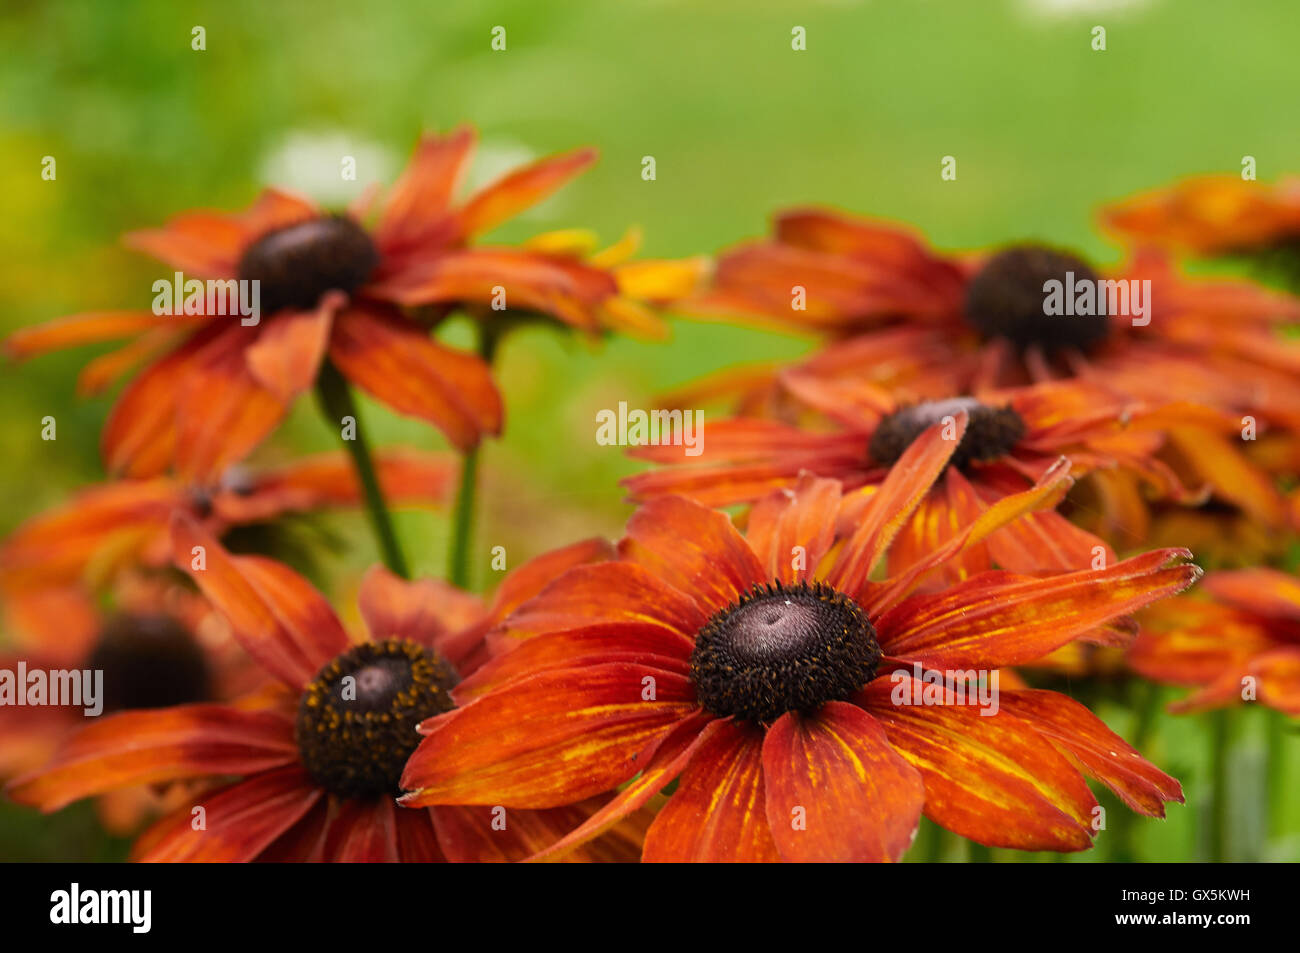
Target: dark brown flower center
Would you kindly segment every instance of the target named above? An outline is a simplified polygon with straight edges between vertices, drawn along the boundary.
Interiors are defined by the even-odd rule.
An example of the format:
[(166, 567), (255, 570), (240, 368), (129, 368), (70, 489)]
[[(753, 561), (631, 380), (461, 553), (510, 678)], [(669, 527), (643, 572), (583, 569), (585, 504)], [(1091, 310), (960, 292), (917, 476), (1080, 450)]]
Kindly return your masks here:
[[(1098, 275), (1083, 259), (1069, 253), (1031, 244), (1008, 248), (989, 259), (969, 283), (966, 299), (966, 314), (970, 324), (986, 339), (1005, 338), (1021, 351), (1035, 345), (1049, 354), (1064, 350), (1088, 350), (1106, 338), (1109, 318), (1096, 306), (1091, 314), (1078, 314), (1065, 302), (1075, 300), (1069, 289), (1087, 282), (1096, 283)], [(1049, 282), (1060, 282), (1060, 310), (1049, 302)]]
[(455, 672), (436, 652), (406, 640), (393, 639), (359, 645), (326, 664), (302, 693), (294, 732), (305, 769), (319, 785), (334, 794), (350, 797), (400, 793), (398, 783), (406, 762), (421, 740), (415, 728), (421, 721), (455, 708), (448, 691), (459, 681)]
[(160, 614), (126, 614), (113, 617), (106, 623), (86, 664), (92, 670), (103, 672), (103, 705), (105, 712), (159, 708), (208, 700), (210, 696), (210, 674), (204, 653), (187, 628), (174, 618)]
[(260, 306), (263, 313), (269, 314), (282, 309), (313, 309), (326, 292), (337, 289), (349, 294), (363, 284), (379, 262), (379, 255), (366, 230), (347, 217), (323, 217), (268, 232), (246, 248), (239, 263), (239, 279), (260, 281)]
[(917, 437), (931, 426), (964, 411), (968, 414), (967, 428), (948, 464), (960, 469), (973, 462), (988, 462), (999, 458), (1008, 453), (1025, 433), (1025, 424), (1019, 414), (1009, 406), (998, 408), (985, 405), (970, 396), (922, 403), (902, 408), (882, 419), (869, 441), (868, 454), (873, 463), (888, 466), (897, 461)]
[(731, 606), (715, 614), (697, 635), (690, 671), (701, 705), (715, 715), (739, 717), (767, 725), (789, 711), (810, 711), (827, 702), (846, 699), (873, 678), (881, 653), (872, 625), (863, 611), (849, 597), (822, 583), (777, 584), (754, 587)]

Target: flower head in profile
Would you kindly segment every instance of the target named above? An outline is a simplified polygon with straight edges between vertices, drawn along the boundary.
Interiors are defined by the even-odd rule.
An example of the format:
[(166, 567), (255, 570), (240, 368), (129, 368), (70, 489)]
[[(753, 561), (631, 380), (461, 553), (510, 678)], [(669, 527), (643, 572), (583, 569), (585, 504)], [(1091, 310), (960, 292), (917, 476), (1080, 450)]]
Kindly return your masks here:
[[(543, 313), (569, 326), (599, 331), (605, 304), (620, 298), (614, 274), (569, 256), (475, 243), (477, 237), (546, 197), (594, 162), (595, 151), (583, 150), (536, 161), (458, 203), (454, 193), (473, 152), (474, 134), (466, 127), (447, 136), (424, 136), (411, 163), (368, 222), (371, 193), (342, 214), (329, 213), (303, 197), (269, 188), (243, 213), (196, 211), (177, 216), (163, 227), (129, 234), (126, 243), (178, 270), (187, 281), (258, 282), (260, 314), (253, 324), (247, 316), (211, 313), (204, 295), (191, 313), (94, 312), (19, 331), (5, 342), (11, 356), (25, 357), (64, 347), (126, 337), (132, 342), (86, 367), (81, 386), (98, 389), (143, 359), (148, 364), (122, 392), (103, 433), (102, 450), (109, 470), (132, 477), (154, 476), (173, 466), (184, 479), (212, 478), (260, 444), (326, 364), (396, 412), (431, 422), (463, 450), (502, 428), (502, 406), (487, 363), (477, 356), (445, 346), (430, 336), (430, 325), (451, 308), (488, 309), (504, 299), (510, 311)], [(424, 306), (430, 313), (413, 315), (402, 305)]]
[(1268, 567), (1207, 573), (1199, 596), (1181, 596), (1149, 609), (1143, 616), (1143, 632), (1128, 650), (1127, 663), (1141, 675), (1160, 682), (1195, 688), (1191, 694), (1170, 706), (1172, 711), (1189, 712), (1233, 706), (1249, 699), (1293, 717), (1300, 716), (1300, 578)]
[[(744, 245), (721, 256), (713, 283), (684, 309), (729, 318), (739, 317), (821, 334), (830, 341), (810, 362), (885, 389), (905, 400), (930, 400), (1060, 378), (1092, 378), (1128, 396), (1156, 403), (1187, 401), (1234, 413), (1254, 415), (1260, 433), (1274, 426), (1300, 431), (1300, 344), (1284, 340), (1279, 328), (1300, 319), (1300, 301), (1245, 281), (1185, 278), (1160, 253), (1142, 249), (1123, 270), (1106, 275), (1075, 253), (1039, 244), (1020, 244), (973, 254), (949, 255), (933, 250), (920, 238), (894, 226), (833, 212), (801, 210), (778, 215), (774, 240)], [(772, 404), (770, 392), (781, 380), (759, 376), (745, 381), (747, 402)]]
[[(360, 641), (350, 638), (338, 616), (304, 579), (275, 561), (256, 556), (233, 556), (192, 518), (180, 515), (173, 531), (176, 559), (228, 621), (236, 638), (273, 679), (269, 687), (228, 704), (199, 704), (124, 713), (100, 719), (68, 740), (46, 766), (9, 784), (13, 799), (47, 810), (122, 787), (185, 780), (207, 784), (201, 794), (146, 831), (135, 844), (134, 857), (150, 861), (235, 861), (268, 860), (399, 861), (519, 859), (543, 848), (592, 813), (592, 801), (546, 812), (512, 811), (503, 825), (491, 808), (401, 809), (394, 801), (401, 769), (418, 739), (413, 727), (423, 719), (453, 707), (449, 690), (486, 658), (482, 634), (521, 600), (528, 599), (556, 572), (606, 552), (604, 544), (584, 543), (520, 567), (504, 582), (492, 606), (435, 580), (407, 583), (379, 567), (364, 578), (358, 602), (368, 632)], [(583, 855), (585, 859), (624, 859), (635, 854), (639, 831), (613, 831)], [(195, 805), (203, 807), (204, 825), (193, 824)]]
[(756, 504), (743, 537), (726, 515), (677, 496), (654, 499), (632, 516), (616, 560), (570, 570), (506, 619), (498, 638), (515, 644), (453, 690), (464, 707), (431, 719), (401, 781), (410, 805), (499, 804), (548, 809), (617, 789), (610, 803), (540, 857), (556, 857), (585, 842), (676, 780), (678, 784), (646, 833), (643, 861), (895, 861), (909, 848), (923, 811), (934, 822), (987, 845), (1076, 851), (1092, 844), (1095, 801), (1083, 776), (1097, 778), (1137, 811), (1161, 816), (1165, 801), (1182, 798), (1179, 786), (1111, 732), (1083, 706), (1052, 692), (1001, 690), (996, 713), (959, 701), (911, 705), (916, 672), (951, 672), (964, 688), (1113, 623), (1131, 612), (1191, 584), (1199, 572), (1180, 551), (1152, 552), (1101, 570), (1029, 576), (993, 571), (928, 595), (913, 592), (916, 581), (1023, 512), (1055, 502), (1067, 484), (1063, 463), (1032, 488), (995, 503), (953, 539), (887, 580), (875, 581), (875, 568), (956, 450), (935, 425), (913, 443), (870, 499), (847, 539), (834, 531), (842, 493), (837, 482), (808, 476)]
[[(805, 365), (784, 371), (780, 381), (796, 402), (837, 423), (836, 429), (809, 429), (775, 420), (743, 417), (711, 423), (698, 456), (687, 456), (680, 445), (646, 446), (630, 451), (631, 456), (674, 465), (624, 479), (634, 501), (681, 494), (711, 507), (750, 503), (778, 488), (792, 488), (804, 472), (838, 480), (846, 495), (844, 519), (886, 478), (890, 467), (928, 426), (946, 422), (950, 439), (956, 414), (964, 410), (970, 421), (944, 475), (918, 507), (889, 554), (887, 566), (907, 565), (921, 553), (943, 544), (995, 500), (1030, 487), (1064, 455), (1071, 461), (1071, 475), (1131, 479), (1138, 513), (1132, 513), (1131, 499), (1110, 493), (1110, 482), (1091, 488), (1092, 511), (1109, 538), (1122, 537), (1126, 547), (1143, 542), (1148, 496), (1188, 503), (1200, 500), (1202, 486), (1229, 495), (1278, 522), (1284, 507), (1267, 474), (1251, 467), (1227, 436), (1236, 430), (1235, 420), (1194, 405), (1147, 406), (1090, 381), (1056, 381), (965, 397), (902, 404), (879, 388), (857, 378)], [(951, 572), (968, 573), (997, 566), (1019, 572), (1084, 568), (1115, 555), (1104, 540), (1050, 511), (1028, 514), (946, 565)], [(1168, 429), (1197, 433), (1222, 449), (1216, 466), (1204, 472), (1177, 457), (1177, 469), (1163, 458), (1172, 443)]]

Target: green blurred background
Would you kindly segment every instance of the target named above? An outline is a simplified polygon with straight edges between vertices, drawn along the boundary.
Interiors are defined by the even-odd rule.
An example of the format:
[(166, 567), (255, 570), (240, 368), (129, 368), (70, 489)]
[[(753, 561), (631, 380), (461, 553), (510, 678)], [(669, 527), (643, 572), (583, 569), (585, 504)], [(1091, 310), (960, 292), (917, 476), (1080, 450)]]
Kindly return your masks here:
[[(511, 242), (551, 228), (586, 226), (611, 243), (632, 223), (644, 227), (646, 256), (706, 253), (763, 232), (774, 208), (817, 202), (914, 222), (940, 247), (972, 247), (1034, 237), (1074, 246), (1106, 263), (1120, 256), (1092, 227), (1098, 202), (1191, 173), (1239, 170), (1242, 155), (1255, 155), (1263, 180), (1297, 169), (1300, 24), (1294, 2), (993, 0), (769, 2), (765, 0), (563, 0), (559, 2), (215, 2), (4, 2), (0, 34), (0, 195), (0, 332), (86, 309), (147, 307), (159, 266), (120, 247), (118, 235), (193, 207), (242, 208), (265, 182), (292, 186), (340, 206), (368, 181), (392, 182), (421, 131), (473, 122), (482, 142), (474, 185), (523, 160), (589, 143), (602, 150), (599, 164), (555, 198), (490, 236)], [(647, 407), (653, 395), (735, 362), (796, 357), (809, 342), (751, 329), (679, 320), (667, 344), (614, 340), (597, 349), (542, 327), (509, 338), (498, 368), (509, 411), (506, 436), (486, 449), (476, 586), (490, 588), (487, 547), (505, 545), (511, 566), (545, 549), (594, 533), (616, 536), (629, 510), (615, 481), (636, 467), (593, 439), (596, 412), (622, 401)], [(96, 438), (112, 398), (75, 399), (73, 377), (93, 352), (85, 349), (4, 367), (0, 395), (0, 533), (101, 475)], [(1136, 841), (1138, 859), (1196, 859), (1204, 850), (1198, 799), (1205, 786), (1204, 723), (1163, 718), (1148, 753), (1185, 783), (1189, 802), (1163, 823), (1143, 822)], [(1270, 840), (1259, 835), (1264, 712), (1237, 717), (1240, 798), (1234, 809), (1240, 859), (1300, 856), (1300, 807)], [(0, 858), (47, 859), (118, 856), (84, 810), (47, 821), (9, 806), (0, 808)], [(447, 522), (441, 513), (402, 512), (398, 530), (416, 572), (439, 574), (446, 563)], [(340, 596), (377, 554), (360, 516), (344, 513), (324, 522), (347, 546), (325, 569)], [(310, 401), (304, 401), (260, 459), (270, 461), (335, 446)], [(363, 419), (378, 442), (439, 446), (437, 434), (366, 402)], [(360, 182), (338, 181), (341, 154), (357, 156)], [(1122, 732), (1129, 712), (1100, 698), (1100, 711)], [(42, 416), (58, 418), (59, 440), (39, 440)], [(941, 156), (957, 157), (957, 181), (940, 181)], [(42, 156), (57, 157), (57, 181), (40, 179)], [(1107, 51), (1091, 50), (1092, 26), (1107, 28)], [(657, 180), (641, 180), (642, 156), (656, 157)], [(492, 27), (506, 27), (506, 51), (490, 49)], [(792, 27), (806, 28), (807, 50), (791, 51)], [(191, 50), (193, 26), (206, 28), (206, 51)]]

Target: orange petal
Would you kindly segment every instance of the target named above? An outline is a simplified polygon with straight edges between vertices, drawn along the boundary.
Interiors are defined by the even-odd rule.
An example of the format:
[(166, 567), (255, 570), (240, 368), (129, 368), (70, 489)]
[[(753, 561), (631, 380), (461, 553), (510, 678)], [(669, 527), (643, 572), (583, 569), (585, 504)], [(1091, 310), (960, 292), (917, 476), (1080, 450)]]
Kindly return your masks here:
[(381, 216), (373, 234), (376, 245), (382, 252), (389, 254), (437, 236), (439, 229), (446, 228), (446, 214), (453, 196), (473, 152), (476, 136), (471, 127), (463, 126), (446, 136), (426, 135), (422, 137), (409, 164), (388, 195)]
[(345, 863), (395, 863), (400, 861), (396, 835), (396, 813), (398, 809), (390, 797), (381, 796), (370, 798), (352, 798), (331, 804), (331, 814), (326, 828), (323, 858), (326, 862)]
[(643, 853), (645, 862), (776, 862), (780, 860), (766, 817), (763, 769), (763, 729), (746, 723), (720, 721), (698, 748), (681, 775), (680, 784), (647, 832)]
[(328, 344), (334, 314), (342, 299), (335, 295), (329, 295), (315, 311), (293, 311), (280, 313), (270, 319), (260, 335), (245, 349), (245, 359), (253, 379), (286, 405), (313, 385)]
[[(1091, 847), (1093, 810), (1097, 804), (1080, 773), (1034, 727), (1004, 712), (986, 718), (975, 706), (946, 705), (908, 706), (891, 702), (892, 678), (879, 678), (860, 695), (860, 702), (883, 727), (891, 745), (920, 772), (925, 786), (925, 814), (937, 824), (985, 845), (1018, 849), (1072, 851)], [(912, 678), (904, 675), (897, 689), (911, 698)]]
[[(225, 488), (213, 496), (212, 503), (216, 518), (227, 523), (244, 523), (269, 520), (288, 512), (360, 505), (363, 497), (351, 459), (341, 450), (296, 459), (289, 463), (257, 472), (246, 484)], [(458, 463), (452, 455), (404, 448), (390, 448), (376, 452), (373, 459), (375, 470), (386, 500), (392, 505), (433, 504), (447, 501), (458, 472)]]
[(998, 696), (1002, 709), (1031, 723), (1037, 731), (1052, 742), (1058, 749), (1077, 760), (1087, 774), (1107, 786), (1132, 809), (1148, 816), (1165, 817), (1164, 802), (1183, 801), (1182, 789), (1178, 782), (1152, 765), (1084, 706), (1065, 696), (1051, 691), (1003, 691)]
[[(255, 346), (254, 328), (241, 327), (236, 321), (221, 329), (206, 345), (196, 352), (178, 381), (171, 402), (175, 408), (176, 430), (174, 455), (177, 472), (183, 477), (198, 482), (218, 477), (228, 466), (243, 459), (271, 433), (286, 413), (287, 405), (278, 394), (294, 395), (292, 384), (281, 380), (273, 390), (261, 384), (247, 361), (249, 348)], [(271, 373), (272, 362), (264, 351), (261, 371)], [(302, 368), (293, 371), (300, 378)]]
[[(639, 771), (641, 755), (695, 708), (693, 686), (685, 676), (637, 664), (612, 663), (545, 672), (520, 680), (421, 726), (428, 733), (408, 762), (402, 781), (403, 789), (414, 792), (401, 799), (406, 806), (441, 804), (481, 804), (536, 808), (557, 807), (613, 789)], [(646, 700), (647, 685), (653, 685), (654, 700)]]
[(399, 304), (413, 306), (441, 303), (463, 303), (499, 307), (502, 294), (508, 310), (546, 314), (576, 328), (594, 331), (602, 329), (595, 310), (618, 294), (613, 275), (576, 260), (513, 248), (476, 248), (441, 253), (411, 262), (409, 266), (367, 287), (369, 294)]
[(678, 497), (662, 497), (641, 506), (628, 521), (627, 534), (619, 545), (620, 558), (641, 565), (677, 590), (690, 596), (705, 614), (710, 614), (738, 601), (740, 595), (768, 579), (759, 561), (727, 515)]
[(386, 311), (353, 307), (339, 314), (335, 321), (330, 356), (344, 376), (398, 412), (429, 421), (441, 430), (461, 450), (475, 446), (484, 434), (499, 434), (502, 423), (502, 403), (486, 363), (476, 356), (450, 349), (432, 340), (423, 330)]
[[(437, 806), (429, 809), (441, 844), (450, 862), (520, 862), (549, 847), (592, 815), (605, 800), (601, 798), (593, 798), (571, 805), (540, 811), (482, 806)], [(644, 819), (622, 819), (609, 826), (615, 830), (575, 850), (565, 858), (571, 862), (634, 862), (639, 861), (641, 842), (646, 824)]]
[(453, 695), (459, 705), (492, 690), (513, 679), (552, 669), (571, 668), (616, 661), (637, 663), (687, 676), (693, 643), (678, 632), (659, 625), (624, 622), (599, 624), (549, 633), (519, 642), (488, 662), (455, 687)]
[(313, 679), (321, 666), (350, 647), (347, 637), (331, 608), (307, 581), (288, 568), (263, 557), (234, 557), (209, 533), (191, 518), (178, 513), (172, 523), (174, 563), (191, 577), (203, 593), (228, 620), (235, 638), (265, 669), (297, 690)]
[(1300, 579), (1282, 572), (1265, 568), (1254, 568), (1244, 570), (1215, 572), (1208, 575), (1203, 584), (1205, 590), (1221, 601), (1261, 616), (1300, 621)]
[(808, 473), (801, 476), (797, 485), (791, 490), (774, 492), (756, 504), (750, 512), (747, 539), (762, 564), (765, 577), (788, 583), (814, 578), (819, 565), (835, 541), (835, 518), (842, 498), (839, 481), (818, 478)]
[(582, 627), (604, 622), (636, 622), (667, 627), (691, 639), (708, 619), (695, 601), (640, 565), (626, 562), (578, 566), (561, 575), (537, 597), (523, 604), (504, 623), (506, 635), (521, 638), (547, 632)]
[(133, 336), (161, 329), (176, 329), (194, 326), (195, 319), (176, 316), (161, 316), (148, 312), (106, 311), (80, 314), (61, 318), (42, 325), (19, 329), (5, 339), (3, 347), (6, 354), (13, 359), (23, 359), (61, 349)]
[(24, 522), (0, 547), (0, 576), (7, 587), (45, 586), (77, 581), (98, 556), (127, 542), (131, 556), (138, 555), (140, 545), (166, 529), (172, 509), (186, 504), (186, 496), (173, 480), (159, 479), (143, 481), (120, 481), (82, 490), (65, 503)]
[(863, 585), (895, 537), (947, 465), (965, 433), (968, 417), (964, 410), (955, 415), (950, 436), (948, 426), (942, 422), (934, 424), (918, 437), (892, 466), (887, 477), (869, 501), (830, 574), (829, 582), (841, 591), (853, 593)]
[(616, 556), (613, 546), (604, 538), (592, 538), (547, 552), (522, 564), (507, 574), (494, 594), (491, 607), (492, 618), (500, 622), (522, 604), (538, 595), (544, 588), (570, 568), (580, 565), (611, 560)]
[(984, 573), (938, 594), (914, 596), (874, 620), (879, 641), (886, 654), (940, 669), (994, 668), (1032, 661), (1088, 631), (1190, 586), (1200, 575), (1199, 567), (1189, 564), (1165, 565), (1191, 554), (1182, 550), (1161, 550), (1128, 560), (1107, 568), (1033, 578), (1000, 572)]
[(448, 650), (449, 642), (463, 630), (485, 620), (487, 611), (481, 599), (438, 579), (404, 580), (383, 566), (373, 566), (364, 576), (358, 597), (361, 614), (373, 639), (378, 640), (393, 638), (406, 639), (435, 648), (455, 666), (473, 645), (457, 645), (454, 652)]
[(461, 234), (465, 236), (477, 235), (487, 231), (543, 200), (589, 167), (597, 158), (596, 149), (586, 148), (543, 159), (512, 172), (473, 196), (459, 212)]
[(7, 793), (15, 800), (50, 812), (82, 798), (123, 787), (187, 778), (249, 774), (294, 763), (299, 758), (290, 717), (275, 711), (245, 711), (221, 705), (187, 705), (166, 709), (128, 712), (102, 717), (71, 737), (46, 767), (11, 782)]
[(197, 365), (198, 355), (223, 329), (215, 323), (196, 333), (178, 348), (143, 370), (120, 394), (101, 432), (101, 449), (106, 468), (113, 473), (130, 477), (148, 477), (162, 474), (172, 464), (176, 441), (176, 420), (178, 396)]
[(265, 189), (248, 209), (238, 213), (198, 211), (176, 216), (161, 228), (130, 232), (123, 239), (127, 246), (146, 253), (177, 269), (201, 277), (235, 277), (239, 260), (246, 246), (265, 233), (317, 217), (320, 213), (314, 204), (300, 197), (279, 189)]
[(640, 809), (658, 792), (679, 775), (696, 753), (726, 722), (706, 712), (699, 712), (682, 721), (663, 739), (637, 776), (581, 824), (530, 859), (541, 861), (565, 857), (575, 847), (583, 844), (619, 823), (631, 813)]
[[(132, 860), (138, 862), (167, 862), (239, 863), (253, 861), (278, 838), (311, 810), (324, 794), (298, 764), (258, 774), (249, 779), (211, 793), (197, 796), (194, 805), (187, 804), (161, 820), (141, 836), (132, 852)], [(195, 830), (194, 806), (203, 807), (204, 829)]]
[(791, 862), (885, 862), (899, 860), (916, 836), (926, 792), (919, 773), (891, 747), (882, 728), (871, 716), (852, 703), (829, 702), (812, 714), (786, 713), (768, 729), (762, 748), (768, 826), (784, 861)]

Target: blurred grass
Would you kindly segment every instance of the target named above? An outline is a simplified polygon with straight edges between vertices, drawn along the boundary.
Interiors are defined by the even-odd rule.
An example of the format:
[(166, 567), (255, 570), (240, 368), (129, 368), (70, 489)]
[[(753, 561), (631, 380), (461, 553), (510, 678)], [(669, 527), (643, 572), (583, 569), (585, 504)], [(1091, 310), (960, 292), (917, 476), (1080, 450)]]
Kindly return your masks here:
[[(1032, 236), (1076, 247), (1105, 261), (1118, 257), (1091, 226), (1097, 202), (1194, 172), (1238, 170), (1242, 154), (1256, 155), (1262, 179), (1296, 170), (1300, 130), (1293, 121), (1300, 29), (1293, 2), (1163, 1), (1099, 13), (1047, 16), (1048, 0), (772, 3), (766, 0), (530, 3), (314, 2), (10, 2), (0, 15), (0, 184), (5, 198), (0, 243), (0, 332), (84, 309), (146, 307), (158, 266), (121, 248), (118, 235), (192, 207), (237, 208), (250, 201), (268, 169), (293, 171), (286, 185), (319, 191), (337, 176), (340, 142), (361, 159), (359, 179), (391, 181), (420, 132), (470, 121), (481, 130), (485, 166), (589, 143), (601, 148), (602, 162), (558, 197), (492, 237), (511, 242), (549, 228), (586, 225), (612, 242), (632, 223), (644, 227), (648, 256), (708, 252), (763, 231), (772, 210), (795, 203), (824, 203), (913, 222), (943, 247), (972, 247)], [(735, 362), (794, 357), (808, 344), (788, 336), (683, 320), (665, 345), (615, 339), (599, 351), (545, 329), (526, 330), (506, 342), (499, 370), (509, 409), (507, 436), (487, 449), (480, 550), (504, 544), (511, 563), (592, 532), (616, 535), (628, 511), (615, 480), (635, 469), (617, 450), (593, 443), (595, 412), (623, 400), (645, 407), (656, 393)], [(101, 475), (95, 446), (110, 397), (76, 400), (71, 382), (91, 350), (5, 367), (0, 386), (0, 533)], [(1163, 718), (1154, 731), (1154, 759), (1185, 780), (1190, 805), (1204, 792), (1200, 720)], [(439, 514), (402, 513), (398, 529), (416, 572), (440, 573), (445, 562), (446, 522)], [(1195, 859), (1195, 811), (1174, 806), (1167, 823), (1142, 825), (1143, 858)], [(0, 855), (69, 856), (64, 840), (30, 836), (31, 814), (0, 812)], [(306, 400), (261, 460), (334, 446)], [(361, 518), (342, 514), (327, 521), (352, 546), (334, 568), (341, 587), (376, 556)], [(362, 412), (380, 442), (438, 445), (429, 429), (366, 402)], [(937, 172), (942, 155), (957, 157), (958, 179), (942, 183)], [(40, 419), (58, 418), (58, 442), (39, 440)], [(1089, 49), (1093, 24), (1108, 28), (1108, 51)], [(807, 28), (807, 51), (790, 51), (791, 27)], [(640, 180), (643, 155), (656, 156), (658, 180)], [(56, 182), (39, 178), (45, 154), (59, 162)], [(495, 24), (507, 29), (506, 52), (488, 47)], [(206, 51), (190, 50), (192, 26), (206, 28)], [(1290, 805), (1292, 858), (1300, 808)], [(1103, 712), (1119, 728), (1126, 712)]]

